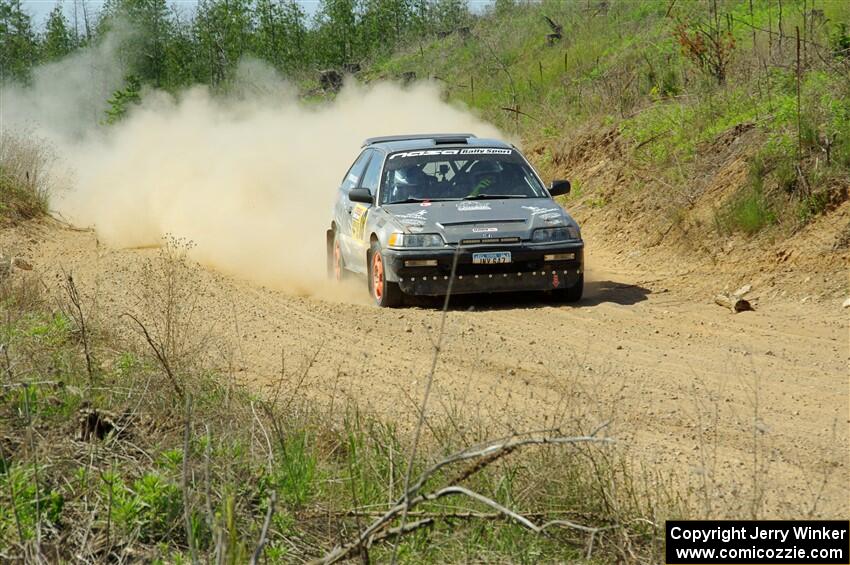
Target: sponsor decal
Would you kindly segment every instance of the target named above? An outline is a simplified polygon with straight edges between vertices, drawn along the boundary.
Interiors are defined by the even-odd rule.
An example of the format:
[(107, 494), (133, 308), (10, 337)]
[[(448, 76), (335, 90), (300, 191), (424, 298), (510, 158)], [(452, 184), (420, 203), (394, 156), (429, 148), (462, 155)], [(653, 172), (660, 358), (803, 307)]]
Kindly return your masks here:
[(484, 211), (491, 210), (490, 205), (484, 202), (466, 201), (464, 202), (459, 202), (457, 205), (457, 211)]
[(560, 212), (549, 212), (540, 215), (541, 220), (545, 223), (549, 225), (559, 226), (564, 224), (564, 220)]
[(498, 231), (498, 228), (494, 227), (486, 227), (484, 228), (474, 228), (471, 230), (475, 233), (479, 233), (494, 232)]
[(362, 239), (368, 213), (368, 207), (364, 205), (358, 205), (353, 208), (351, 215), (352, 229), (352, 238), (356, 240)]
[(445, 149), (443, 150), (423, 150), (395, 153), (389, 156), (390, 160), (401, 157), (401, 158), (410, 157), (428, 156), (451, 155), (457, 155), (461, 151), (458, 149)]
[(425, 220), (428, 212), (427, 210), (418, 210), (418, 211), (405, 214), (396, 215), (396, 218), (400, 220), (415, 220), (421, 222)]
[(492, 154), (507, 155), (512, 154), (513, 150), (509, 149), (483, 148), (471, 148), (469, 149), (464, 149), (460, 151), (460, 155), (485, 155)]
[(395, 153), (389, 156), (389, 160), (397, 158), (428, 156), (457, 155), (510, 155), (514, 151), (510, 149), (488, 148), (469, 148), (465, 149), (453, 149), (431, 150), (421, 150)]
[(415, 212), (399, 215), (395, 218), (411, 232), (418, 230), (421, 231), (425, 223), (428, 211), (427, 209), (422, 209)]
[(560, 213), (560, 208), (546, 208), (531, 206), (522, 206), (522, 208), (530, 211), (532, 216), (540, 216), (545, 214), (548, 215), (554, 213)]

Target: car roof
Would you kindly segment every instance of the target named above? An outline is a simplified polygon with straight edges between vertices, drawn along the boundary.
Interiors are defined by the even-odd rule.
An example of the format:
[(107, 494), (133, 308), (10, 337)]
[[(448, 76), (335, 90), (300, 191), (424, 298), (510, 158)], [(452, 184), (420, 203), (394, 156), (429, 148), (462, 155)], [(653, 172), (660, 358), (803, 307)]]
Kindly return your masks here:
[(481, 138), (469, 133), (442, 133), (440, 134), (422, 134), (400, 135), (368, 138), (364, 142), (362, 147), (370, 147), (390, 152), (431, 148), (436, 146), (445, 147), (487, 147), (512, 148), (512, 145), (500, 140)]

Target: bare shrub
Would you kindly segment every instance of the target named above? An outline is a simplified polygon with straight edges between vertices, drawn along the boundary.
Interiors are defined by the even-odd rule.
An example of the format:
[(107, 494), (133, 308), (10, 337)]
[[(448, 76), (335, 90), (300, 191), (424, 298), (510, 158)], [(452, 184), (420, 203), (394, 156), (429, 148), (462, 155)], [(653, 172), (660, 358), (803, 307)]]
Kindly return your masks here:
[(33, 218), (47, 213), (49, 197), (53, 187), (53, 180), (50, 173), (50, 166), (53, 160), (52, 153), (42, 140), (5, 131), (0, 133), (0, 216), (5, 216), (15, 221)]
[(156, 360), (180, 398), (184, 398), (186, 378), (195, 373), (198, 361), (205, 356), (210, 337), (209, 332), (202, 329), (197, 297), (202, 290), (197, 275), (197, 267), (187, 256), (193, 245), (192, 241), (172, 236), (167, 236), (158, 256), (145, 262), (141, 278), (142, 284), (138, 291), (136, 311), (123, 314), (131, 321), (152, 351)]

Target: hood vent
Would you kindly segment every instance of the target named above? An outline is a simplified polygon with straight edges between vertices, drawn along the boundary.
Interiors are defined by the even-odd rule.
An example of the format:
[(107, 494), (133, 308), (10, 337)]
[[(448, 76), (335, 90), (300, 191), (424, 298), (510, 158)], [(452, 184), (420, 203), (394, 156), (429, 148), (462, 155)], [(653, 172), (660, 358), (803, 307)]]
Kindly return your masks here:
[(478, 245), (497, 244), (514, 243), (518, 243), (522, 240), (518, 237), (504, 237), (502, 238), (471, 239), (464, 239), (460, 241), (461, 245)]

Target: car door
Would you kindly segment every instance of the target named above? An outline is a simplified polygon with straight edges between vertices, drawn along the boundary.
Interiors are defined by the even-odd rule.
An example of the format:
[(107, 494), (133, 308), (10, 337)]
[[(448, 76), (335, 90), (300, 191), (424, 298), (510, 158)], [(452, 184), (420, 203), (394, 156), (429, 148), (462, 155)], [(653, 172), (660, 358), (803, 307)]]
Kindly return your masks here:
[[(355, 203), (351, 213), (351, 258), (348, 264), (352, 270), (366, 273), (366, 257), (369, 245), (370, 232), (366, 229), (368, 215), (373, 212), (373, 205), (364, 203)], [(377, 196), (379, 182), (383, 164), (383, 153), (377, 150), (371, 150), (372, 154), (359, 184), (358, 188), (369, 189), (373, 196)]]
[(352, 165), (341, 182), (339, 189), (334, 212), (337, 224), (337, 236), (339, 241), (344, 263), (349, 269), (358, 269), (352, 262), (355, 258), (355, 253), (359, 246), (354, 246), (352, 240), (352, 214), (356, 205), (348, 199), (348, 194), (351, 189), (358, 187), (369, 160), (375, 151), (371, 149), (366, 149), (359, 156)]

